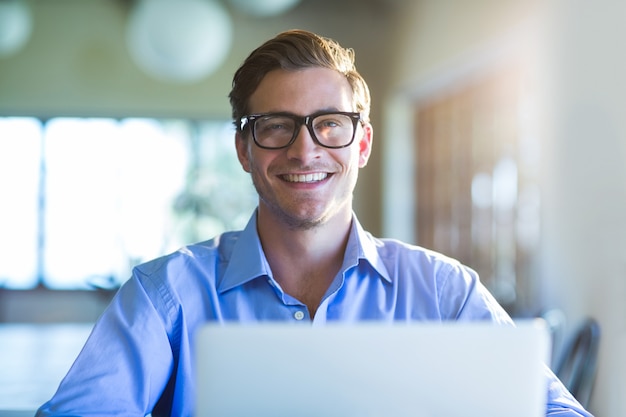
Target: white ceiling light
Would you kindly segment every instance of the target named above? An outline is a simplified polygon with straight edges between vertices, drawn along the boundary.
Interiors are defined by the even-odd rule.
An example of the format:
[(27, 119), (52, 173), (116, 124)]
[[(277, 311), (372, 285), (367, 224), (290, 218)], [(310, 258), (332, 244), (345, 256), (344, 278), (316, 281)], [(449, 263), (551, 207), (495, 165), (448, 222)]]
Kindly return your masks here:
[(261, 17), (275, 16), (287, 11), (299, 3), (301, 0), (229, 0), (233, 5), (243, 12), (251, 15)]
[(0, 0), (0, 57), (13, 54), (20, 50), (26, 43), (30, 37), (32, 29), (32, 16), (29, 8), (22, 0)]
[(186, 83), (198, 81), (215, 71), (224, 61), (230, 49), (232, 41), (232, 24), (230, 16), (221, 5), (212, 0), (139, 0), (130, 13), (127, 30), (127, 41), (130, 54), (138, 66), (148, 74), (160, 80)]

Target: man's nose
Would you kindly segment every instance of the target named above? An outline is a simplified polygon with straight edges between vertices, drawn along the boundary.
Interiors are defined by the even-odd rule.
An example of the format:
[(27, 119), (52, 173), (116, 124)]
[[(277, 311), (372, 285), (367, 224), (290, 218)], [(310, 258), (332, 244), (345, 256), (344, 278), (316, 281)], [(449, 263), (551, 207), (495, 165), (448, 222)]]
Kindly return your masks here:
[(288, 153), (289, 157), (304, 160), (317, 156), (321, 147), (312, 136), (307, 126), (303, 124), (299, 127), (295, 141), (291, 145), (288, 149)]

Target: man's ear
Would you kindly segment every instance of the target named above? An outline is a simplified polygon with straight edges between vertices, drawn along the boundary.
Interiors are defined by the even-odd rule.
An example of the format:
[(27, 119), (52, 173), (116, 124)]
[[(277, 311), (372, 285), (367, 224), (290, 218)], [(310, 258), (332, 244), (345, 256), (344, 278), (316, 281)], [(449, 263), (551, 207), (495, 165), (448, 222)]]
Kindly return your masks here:
[(235, 136), (235, 142), (238, 159), (242, 167), (246, 172), (250, 173), (249, 150), (248, 140), (244, 136), (243, 138), (243, 133), (238, 131)]
[(366, 166), (370, 156), (371, 152), (373, 136), (373, 129), (370, 123), (362, 123), (362, 129), (363, 133), (359, 140), (359, 168), (362, 168)]

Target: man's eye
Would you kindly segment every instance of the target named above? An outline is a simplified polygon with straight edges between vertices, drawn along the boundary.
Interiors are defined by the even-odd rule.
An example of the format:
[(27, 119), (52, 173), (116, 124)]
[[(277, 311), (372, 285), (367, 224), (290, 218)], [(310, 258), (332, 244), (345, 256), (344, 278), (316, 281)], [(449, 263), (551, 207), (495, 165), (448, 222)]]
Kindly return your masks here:
[(336, 127), (340, 124), (339, 123), (333, 120), (326, 120), (320, 125), (323, 127)]
[(263, 120), (260, 125), (262, 130), (267, 131), (275, 131), (290, 130), (293, 123), (288, 120), (272, 118), (268, 118), (270, 119)]
[(327, 119), (320, 120), (315, 124), (314, 128), (317, 130), (333, 129), (339, 127), (343, 126), (342, 125), (341, 121), (338, 120), (334, 118), (325, 118)]

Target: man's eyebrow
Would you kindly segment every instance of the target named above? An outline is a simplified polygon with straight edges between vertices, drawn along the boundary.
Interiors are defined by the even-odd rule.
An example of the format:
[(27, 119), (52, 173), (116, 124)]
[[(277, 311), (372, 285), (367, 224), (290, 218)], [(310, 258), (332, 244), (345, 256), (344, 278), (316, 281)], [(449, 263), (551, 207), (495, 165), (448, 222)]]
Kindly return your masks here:
[[(310, 115), (315, 115), (319, 113), (332, 112), (343, 112), (336, 107), (332, 107), (328, 107), (317, 109), (311, 113), (307, 114), (298, 114), (291, 111), (285, 110), (274, 110), (259, 112), (251, 112), (250, 115), (267, 114), (276, 114), (291, 115), (299, 117), (304, 117)], [(349, 112), (353, 110), (351, 110), (345, 110)]]

